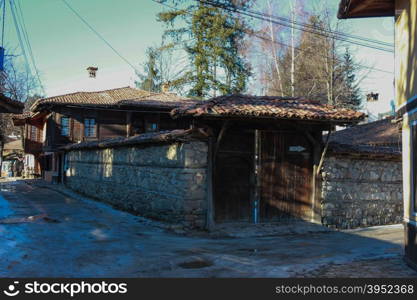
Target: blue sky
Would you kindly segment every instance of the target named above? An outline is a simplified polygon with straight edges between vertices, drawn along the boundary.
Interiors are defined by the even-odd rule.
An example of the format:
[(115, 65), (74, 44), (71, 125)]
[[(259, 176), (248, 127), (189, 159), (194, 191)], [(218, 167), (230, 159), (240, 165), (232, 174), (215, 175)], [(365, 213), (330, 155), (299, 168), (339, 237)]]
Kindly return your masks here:
[[(13, 0), (20, 1), (26, 25), (38, 68), (48, 96), (82, 90), (111, 88), (132, 85), (136, 77), (133, 69), (122, 60), (87, 28), (64, 4), (61, 0)], [(78, 12), (128, 60), (140, 69), (140, 64), (144, 62), (146, 48), (160, 43), (164, 25), (156, 21), (156, 14), (162, 10), (162, 6), (150, 0), (67, 0)], [(358, 19), (342, 21), (344, 27), (352, 34), (393, 43), (393, 20), (389, 18), (377, 18), (375, 19)], [(386, 99), (383, 110), (389, 107), (389, 100), (393, 98), (393, 74), (371, 71), (361, 83), (361, 87), (364, 92), (372, 91), (381, 93), (381, 98)], [(393, 54), (361, 47), (350, 46), (358, 62), (365, 65), (390, 71), (394, 70)], [(7, 16), (5, 43), (6, 47), (19, 51), (17, 38), (9, 9)], [(335, 22), (338, 0), (298, 0), (307, 5), (328, 5), (334, 13)], [(99, 67), (97, 80), (88, 79), (86, 68), (91, 65)], [(278, 11), (275, 15), (286, 15), (286, 11)], [(295, 0), (271, 0), (284, 3)]]
[[(109, 88), (132, 84), (135, 74), (131, 67), (122, 60), (95, 35), (59, 0), (19, 0), (21, 5), (28, 33), (38, 68), (48, 96), (81, 89), (85, 87), (84, 82), (91, 84), (92, 80), (87, 80), (86, 66), (94, 65), (99, 67), (97, 81), (109, 84)], [(155, 14), (161, 10), (161, 6), (149, 0), (123, 0), (119, 1), (111, 0), (67, 0), (71, 5), (103, 36), (127, 59), (139, 68), (139, 64), (144, 61), (144, 54), (147, 47), (160, 43), (163, 27), (156, 19)], [(18, 43), (10, 12), (6, 20), (6, 32), (5, 45), (13, 49), (17, 47)]]

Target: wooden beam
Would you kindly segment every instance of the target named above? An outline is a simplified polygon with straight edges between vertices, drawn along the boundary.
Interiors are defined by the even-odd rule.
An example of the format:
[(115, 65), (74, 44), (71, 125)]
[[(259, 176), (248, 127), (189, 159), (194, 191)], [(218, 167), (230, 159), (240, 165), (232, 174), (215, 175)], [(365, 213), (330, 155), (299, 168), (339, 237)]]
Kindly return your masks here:
[(206, 225), (206, 229), (209, 231), (213, 230), (214, 226), (214, 204), (213, 185), (213, 181), (214, 173), (213, 169), (214, 160), (213, 162), (214, 154), (214, 148), (213, 146), (214, 142), (214, 138), (209, 136), (208, 141), (208, 150), (207, 173), (207, 202)]
[(324, 162), (324, 159), (328, 149), (330, 136), (332, 132), (332, 131), (329, 130), (327, 136), (324, 149), (322, 152), (320, 160), (318, 167), (318, 169), (316, 171), (316, 176), (319, 176), (320, 172), (321, 169)]
[(219, 150), (220, 146), (220, 144), (228, 127), (229, 127), (229, 121), (224, 121), (223, 123), (215, 144), (214, 147), (214, 163), (216, 160), (217, 154)]
[(317, 175), (318, 171), (321, 151), (321, 145), (316, 143), (313, 147), (313, 170), (311, 186), (311, 222), (316, 223), (321, 223), (321, 209), (320, 204), (321, 206), (319, 195), (320, 188), (319, 185), (319, 179)]
[(132, 134), (132, 112), (128, 111), (130, 112), (127, 112), (126, 117), (126, 137), (130, 137)]
[(352, 18), (375, 17), (394, 16), (395, 10), (395, 0), (342, 0), (339, 6), (338, 14), (338, 18), (343, 19)]

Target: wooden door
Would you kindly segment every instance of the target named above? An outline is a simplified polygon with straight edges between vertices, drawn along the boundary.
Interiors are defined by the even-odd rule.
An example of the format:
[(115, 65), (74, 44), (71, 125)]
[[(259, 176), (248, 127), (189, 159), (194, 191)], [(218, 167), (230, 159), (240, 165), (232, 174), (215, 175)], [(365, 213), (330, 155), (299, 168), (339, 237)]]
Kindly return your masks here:
[(294, 217), (303, 218), (311, 215), (311, 199), (312, 159), (311, 148), (305, 137), (295, 132), (284, 132), (262, 131), (260, 135), (260, 170), (259, 177), (261, 189), (260, 194), (260, 217), (261, 221), (277, 221), (294, 218)]

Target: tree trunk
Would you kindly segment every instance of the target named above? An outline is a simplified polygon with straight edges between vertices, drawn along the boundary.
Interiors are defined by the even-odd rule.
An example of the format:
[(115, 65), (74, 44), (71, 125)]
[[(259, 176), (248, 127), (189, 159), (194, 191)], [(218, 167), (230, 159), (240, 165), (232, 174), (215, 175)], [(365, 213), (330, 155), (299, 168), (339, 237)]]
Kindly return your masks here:
[(295, 17), (295, 10), (297, 5), (297, 1), (295, 1), (295, 3), (291, 5), (291, 17), (292, 21), (291, 32), (291, 96), (294, 97), (295, 95), (295, 31), (294, 27)]
[[(277, 74), (279, 83), (280, 93), (282, 97), (284, 96), (283, 87), (280, 70), (279, 63), (277, 55), (277, 51), (275, 42), (275, 38), (271, 17), (269, 20), (270, 35), (272, 47), (273, 56), (274, 64)], [(268, 0), (269, 11), (272, 16), (272, 6), (270, 0)]]

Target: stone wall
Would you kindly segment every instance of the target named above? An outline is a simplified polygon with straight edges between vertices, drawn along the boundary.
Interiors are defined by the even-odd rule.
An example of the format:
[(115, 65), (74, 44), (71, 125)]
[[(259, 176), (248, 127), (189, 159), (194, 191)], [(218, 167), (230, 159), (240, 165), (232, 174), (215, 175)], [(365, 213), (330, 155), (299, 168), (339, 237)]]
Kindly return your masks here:
[(402, 166), (400, 158), (396, 161), (388, 160), (375, 160), (344, 157), (328, 156), (325, 161), (322, 174), (322, 221), (324, 225), (343, 229), (379, 225), (401, 223), (403, 218), (402, 181)]
[(206, 215), (206, 184), (208, 148), (206, 143), (201, 141), (186, 142), (156, 145), (141, 145), (99, 149), (78, 149), (67, 151), (66, 175), (65, 182), (68, 187), (80, 193), (109, 203), (119, 208), (134, 212), (143, 216), (191, 227), (204, 227)]

